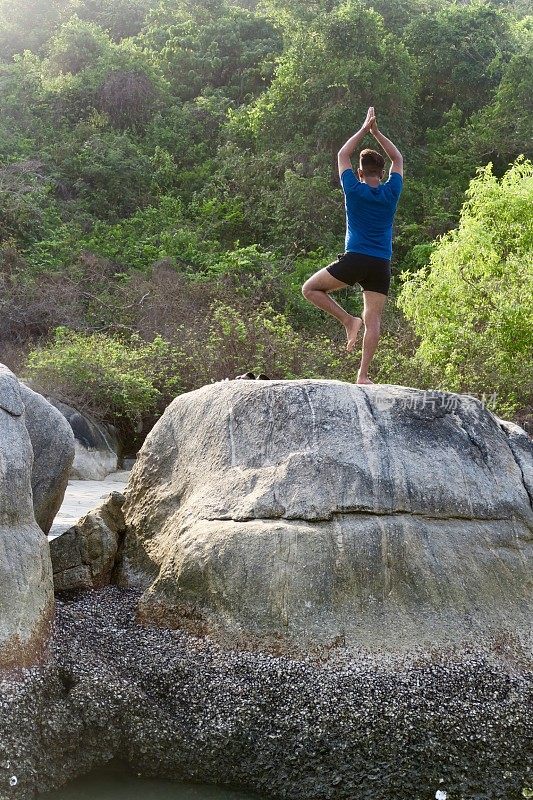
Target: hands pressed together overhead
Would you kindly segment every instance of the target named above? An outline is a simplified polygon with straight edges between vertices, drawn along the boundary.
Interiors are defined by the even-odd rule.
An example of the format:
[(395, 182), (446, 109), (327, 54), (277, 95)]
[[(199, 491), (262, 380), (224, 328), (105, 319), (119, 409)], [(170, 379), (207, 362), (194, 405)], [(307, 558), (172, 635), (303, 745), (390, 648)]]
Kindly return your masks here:
[(400, 173), (403, 176), (403, 158), (401, 153), (391, 140), (386, 137), (378, 128), (377, 124), (375, 108), (372, 106), (368, 108), (366, 117), (360, 132), (353, 138), (361, 137), (370, 132), (381, 146), (392, 163), (391, 171)]
[(362, 127), (367, 134), (369, 132), (373, 134), (377, 130), (377, 124), (375, 110), (371, 105), (368, 109), (365, 121)]
[(339, 175), (341, 176), (344, 170), (352, 168), (350, 159), (356, 148), (367, 133), (371, 133), (390, 159), (392, 163), (392, 171), (403, 174), (403, 158), (397, 147), (378, 128), (376, 117), (375, 108), (372, 106), (368, 108), (365, 120), (361, 128), (347, 140), (338, 152), (338, 161)]

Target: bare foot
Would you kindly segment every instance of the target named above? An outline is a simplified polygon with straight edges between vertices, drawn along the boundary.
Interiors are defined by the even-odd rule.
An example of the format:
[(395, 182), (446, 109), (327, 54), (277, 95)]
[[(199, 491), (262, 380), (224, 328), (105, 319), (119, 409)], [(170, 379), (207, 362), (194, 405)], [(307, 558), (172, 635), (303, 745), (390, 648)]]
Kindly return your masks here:
[(374, 382), (367, 377), (369, 376), (363, 376), (358, 374), (357, 380), (356, 383), (360, 385), (364, 385), (373, 384)]
[(361, 327), (362, 323), (362, 319), (358, 317), (350, 317), (350, 320), (345, 326), (347, 334), (347, 342), (346, 349), (349, 353), (354, 349), (359, 331)]

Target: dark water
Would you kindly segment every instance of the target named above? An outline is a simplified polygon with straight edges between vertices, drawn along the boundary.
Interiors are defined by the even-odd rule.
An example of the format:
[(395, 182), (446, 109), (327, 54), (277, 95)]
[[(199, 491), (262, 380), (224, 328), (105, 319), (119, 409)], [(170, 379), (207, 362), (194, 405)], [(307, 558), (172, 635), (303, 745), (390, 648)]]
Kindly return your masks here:
[(188, 784), (165, 780), (138, 777), (117, 764), (112, 764), (94, 771), (86, 776), (77, 779), (59, 790), (40, 795), (38, 800), (261, 800), (255, 795), (211, 786)]

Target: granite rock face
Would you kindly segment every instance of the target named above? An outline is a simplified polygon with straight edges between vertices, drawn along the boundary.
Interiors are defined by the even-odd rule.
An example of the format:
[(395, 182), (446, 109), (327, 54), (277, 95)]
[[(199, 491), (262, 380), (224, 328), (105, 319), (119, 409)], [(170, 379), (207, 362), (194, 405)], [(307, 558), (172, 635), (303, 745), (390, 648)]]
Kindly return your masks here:
[(28, 416), (25, 406), (26, 395), (15, 376), (0, 364), (0, 667), (20, 666), (32, 662), (41, 651), (48, 632), (48, 628), (53, 611), (53, 596), (52, 573), (47, 539), (35, 519), (32, 497), (32, 469), (34, 465), (34, 454), (28, 426)]
[(70, 474), (70, 478), (78, 480), (102, 480), (108, 475), (116, 471), (118, 467), (118, 450), (119, 446), (116, 434), (112, 426), (107, 426), (98, 422), (87, 415), (61, 402), (51, 399), (50, 401), (62, 414), (69, 422), (75, 437), (75, 455)]
[(57, 592), (61, 591), (99, 588), (110, 583), (119, 545), (124, 532), (124, 520), (122, 512), (124, 496), (118, 492), (112, 492), (98, 507), (81, 518), (77, 524), (50, 542), (50, 549), (53, 569), (54, 587)]
[(34, 514), (38, 524), (44, 532), (48, 533), (63, 499), (74, 457), (74, 437), (70, 425), (61, 413), (41, 395), (20, 382), (20, 391), (25, 410), (25, 423), (30, 439), (33, 451), (32, 485)]
[(533, 469), (532, 442), (530, 437), (524, 430), (514, 423), (502, 420), (498, 420), (500, 426), (507, 435), (509, 444), (521, 473), (523, 483), (529, 497), (531, 505), (533, 509)]
[(223, 382), (177, 397), (148, 436), (132, 474), (124, 508), (127, 531), (119, 572), (121, 585), (144, 589), (139, 608), (142, 620), (208, 634), (227, 646), (251, 645), (288, 651), (305, 651), (340, 644), (408, 648), (424, 642), (455, 642), (493, 632), (528, 628), (530, 618), (532, 505), (524, 482), (533, 449), (527, 435), (503, 429), (496, 418), (471, 397), (390, 386), (356, 386), (336, 381)]

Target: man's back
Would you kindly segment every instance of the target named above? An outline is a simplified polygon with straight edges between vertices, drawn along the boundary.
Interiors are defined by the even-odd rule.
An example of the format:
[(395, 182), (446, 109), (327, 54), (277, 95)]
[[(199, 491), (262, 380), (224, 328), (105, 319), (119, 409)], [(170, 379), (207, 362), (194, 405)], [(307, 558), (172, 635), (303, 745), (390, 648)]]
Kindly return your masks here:
[[(343, 324), (347, 337), (346, 349), (349, 353), (354, 350), (360, 329), (364, 325), (363, 348), (361, 362), (357, 375), (357, 384), (372, 384), (367, 371), (379, 341), (381, 315), (389, 292), (391, 279), (392, 224), (403, 181), (403, 156), (394, 143), (378, 130), (375, 109), (371, 106), (360, 129), (348, 139), (338, 152), (338, 166), (341, 183), (344, 191), (347, 229), (344, 253), (339, 254), (337, 260), (317, 272), (306, 281), (302, 288), (303, 296), (317, 307), (329, 313)], [(363, 318), (353, 316), (331, 297), (330, 293), (358, 283), (363, 291)], [(372, 134), (391, 161), (391, 175), (385, 184), (380, 183), (385, 174), (385, 160), (382, 154), (366, 147), (359, 155), (358, 181), (352, 169), (351, 158), (355, 149), (368, 133)]]
[(345, 248), (346, 252), (354, 252), (389, 260), (392, 255), (392, 229), (394, 217), (403, 184), (402, 176), (395, 171), (390, 174), (388, 181), (375, 187), (357, 179), (352, 169), (342, 171), (341, 182), (345, 197), (346, 221), (346, 231)]

